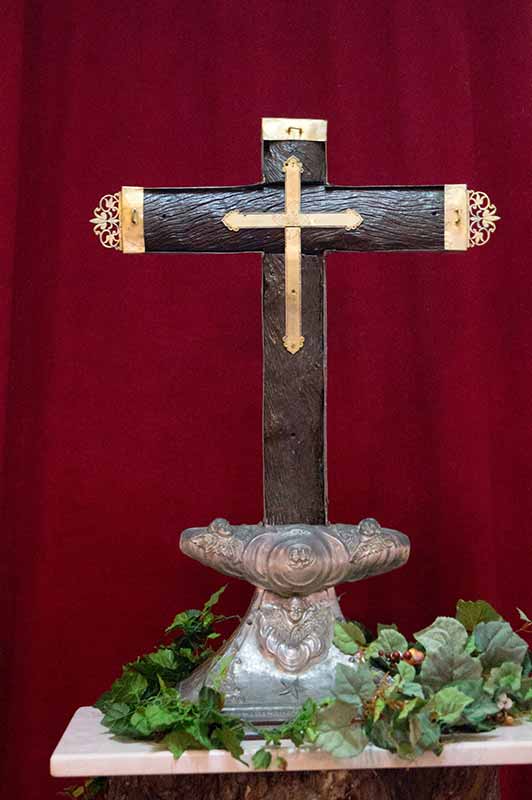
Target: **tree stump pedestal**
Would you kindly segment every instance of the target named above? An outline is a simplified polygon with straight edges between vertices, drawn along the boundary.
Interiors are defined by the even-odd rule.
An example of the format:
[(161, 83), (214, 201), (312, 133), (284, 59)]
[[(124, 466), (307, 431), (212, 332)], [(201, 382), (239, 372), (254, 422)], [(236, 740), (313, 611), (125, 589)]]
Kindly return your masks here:
[(497, 767), (446, 768), (308, 771), (304, 772), (264, 772), (245, 774), (134, 776), (110, 778), (104, 800), (318, 800), (501, 800)]

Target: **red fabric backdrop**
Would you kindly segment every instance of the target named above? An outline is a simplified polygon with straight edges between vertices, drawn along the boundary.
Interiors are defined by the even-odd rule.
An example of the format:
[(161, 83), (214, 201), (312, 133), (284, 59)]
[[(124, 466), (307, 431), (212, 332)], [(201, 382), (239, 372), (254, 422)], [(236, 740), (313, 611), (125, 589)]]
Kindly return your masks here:
[[(247, 183), (260, 179), (260, 116), (323, 116), (329, 120), (329, 179), (335, 183), (382, 184), (465, 182), (490, 194), (503, 218), (489, 246), (460, 255), (335, 255), (329, 258), (329, 434), (331, 519), (349, 522), (370, 515), (411, 535), (410, 564), (393, 574), (348, 587), (342, 607), (367, 623), (393, 619), (409, 631), (426, 625), (437, 613), (452, 613), (456, 598), (485, 597), (511, 617), (516, 604), (532, 610), (530, 567), (531, 392), (530, 157), (532, 142), (530, 99), (532, 13), (530, 3), (396, 2), (169, 2), (45, 2), (4, 3), (0, 33), (2, 49), (2, 223), (1, 416), (5, 471), (3, 576), (8, 704), (3, 719), (8, 769), (1, 796), (23, 800), (52, 799), (60, 784), (47, 777), (47, 760), (73, 710), (96, 699), (125, 661), (151, 646), (176, 610), (199, 604), (223, 579), (178, 553), (178, 532), (222, 514), (237, 523), (261, 517), (261, 371), (260, 260), (257, 255), (125, 257), (101, 248), (87, 223), (100, 196), (128, 183), (149, 186)], [(525, 799), (532, 772), (515, 768), (506, 773), (506, 798)], [(244, 611), (250, 587), (233, 580), (222, 605), (229, 611)]]

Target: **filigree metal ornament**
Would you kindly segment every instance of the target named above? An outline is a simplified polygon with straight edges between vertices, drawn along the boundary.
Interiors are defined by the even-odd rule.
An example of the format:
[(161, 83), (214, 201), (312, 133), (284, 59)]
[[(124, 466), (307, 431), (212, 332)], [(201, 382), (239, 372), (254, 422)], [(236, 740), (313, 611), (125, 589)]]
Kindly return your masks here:
[(495, 206), (490, 200), (487, 194), (483, 192), (474, 190), (468, 190), (469, 206), (469, 247), (485, 245), (489, 241), (491, 234), (496, 230), (496, 223), (501, 218), (495, 214), (497, 210)]
[(121, 246), (120, 219), (120, 192), (113, 194), (106, 194), (100, 200), (98, 205), (94, 210), (94, 216), (90, 221), (94, 226), (94, 232), (99, 238), (101, 244), (105, 247), (120, 250)]

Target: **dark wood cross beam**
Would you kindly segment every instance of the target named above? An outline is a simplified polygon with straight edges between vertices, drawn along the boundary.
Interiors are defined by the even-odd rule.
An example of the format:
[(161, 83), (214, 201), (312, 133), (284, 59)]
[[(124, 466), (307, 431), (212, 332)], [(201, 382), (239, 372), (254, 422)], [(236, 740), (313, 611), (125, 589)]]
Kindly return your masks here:
[(308, 523), (318, 525), (327, 521), (326, 440), (325, 436), (326, 360), (325, 256), (328, 251), (461, 251), (474, 244), (485, 244), (496, 224), (495, 210), (484, 193), (468, 191), (465, 185), (354, 187), (328, 185), (326, 166), (326, 122), (319, 120), (263, 119), (263, 183), (250, 186), (147, 189), (125, 186), (120, 193), (103, 197), (92, 221), (103, 245), (128, 253), (263, 252), (263, 322), (264, 368), (263, 395), (264, 522), (268, 524)]

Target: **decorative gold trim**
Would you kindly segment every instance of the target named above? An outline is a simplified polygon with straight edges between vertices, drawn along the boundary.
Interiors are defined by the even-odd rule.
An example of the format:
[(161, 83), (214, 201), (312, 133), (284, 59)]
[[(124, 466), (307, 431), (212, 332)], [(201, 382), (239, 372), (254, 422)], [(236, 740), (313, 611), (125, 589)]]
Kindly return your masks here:
[(107, 194), (102, 197), (94, 211), (94, 216), (90, 221), (94, 227), (94, 232), (99, 238), (101, 244), (105, 247), (119, 250), (121, 249), (120, 232), (120, 192), (112, 194)]
[(282, 339), (285, 347), (291, 354), (295, 354), (303, 347), (304, 341), (301, 329), (301, 227), (286, 227), (285, 232), (285, 334)]
[(461, 251), (468, 249), (469, 227), (469, 207), (467, 193), (467, 186), (464, 184), (447, 184), (444, 188), (444, 244), (445, 250)]
[(262, 141), (269, 141), (296, 140), (305, 141), (327, 141), (327, 121), (318, 119), (284, 118), (262, 118)]
[(126, 186), (122, 186), (120, 216), (121, 228), (122, 250), (125, 253), (145, 253), (144, 228), (144, 219), (143, 215), (144, 205), (144, 191), (143, 187)]
[(241, 229), (282, 228), (290, 227), (313, 228), (343, 228), (347, 230), (354, 230), (362, 224), (363, 220), (360, 214), (352, 209), (346, 209), (346, 211), (330, 213), (299, 213), (298, 215), (278, 213), (244, 213), (237, 210), (232, 210), (224, 215), (222, 221), (226, 228), (236, 233)]
[[(304, 341), (301, 329), (301, 228), (295, 223), (296, 227), (285, 227), (285, 334), (283, 338), (283, 345), (293, 355), (302, 348)], [(303, 171), (303, 165), (297, 157), (291, 155), (282, 166), (285, 174), (285, 217), (298, 219), (300, 213), (301, 195), (301, 175)]]
[(491, 234), (496, 230), (496, 222), (500, 220), (500, 217), (496, 215), (496, 208), (486, 193), (475, 190), (468, 190), (469, 212), (469, 247), (485, 245), (489, 241)]
[[(297, 219), (300, 213), (301, 197), (301, 175), (303, 172), (303, 166), (300, 160), (294, 156), (290, 156), (285, 162), (282, 169), (285, 175), (285, 213), (288, 218)], [(299, 225), (295, 221), (293, 225)]]

